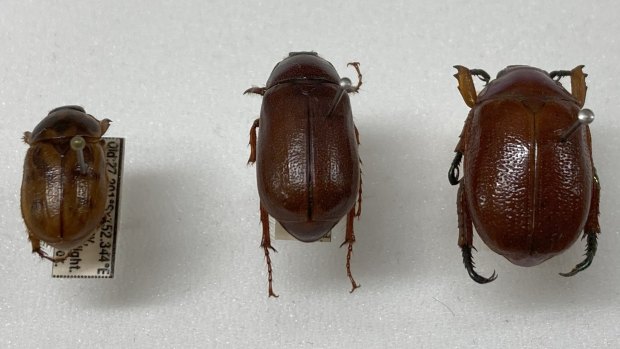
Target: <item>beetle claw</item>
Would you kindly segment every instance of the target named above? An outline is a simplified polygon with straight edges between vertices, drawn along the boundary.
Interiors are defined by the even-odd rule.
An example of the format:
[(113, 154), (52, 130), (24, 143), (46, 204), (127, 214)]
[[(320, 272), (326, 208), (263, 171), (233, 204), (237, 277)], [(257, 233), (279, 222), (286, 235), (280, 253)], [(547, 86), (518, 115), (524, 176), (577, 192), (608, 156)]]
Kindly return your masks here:
[(261, 95), (262, 96), (266, 92), (267, 88), (265, 87), (252, 87), (243, 92), (243, 95), (252, 93)]
[(573, 276), (582, 271), (588, 268), (592, 263), (597, 250), (597, 237), (596, 232), (589, 232), (585, 235), (587, 235), (587, 245), (585, 254), (586, 258), (581, 262), (574, 267), (570, 272), (566, 273), (558, 273), (562, 276), (567, 277)]
[(468, 273), (471, 278), (476, 282), (480, 284), (485, 284), (494, 281), (497, 277), (495, 269), (490, 277), (486, 278), (478, 274), (474, 269), (474, 265), (473, 258), (471, 252), (471, 247), (465, 246), (462, 249), (463, 262)]
[(462, 153), (457, 151), (455, 157), (452, 162), (450, 169), (448, 173), (448, 178), (451, 185), (456, 185), (459, 183), (459, 179), (460, 173), (459, 167), (462, 157)]

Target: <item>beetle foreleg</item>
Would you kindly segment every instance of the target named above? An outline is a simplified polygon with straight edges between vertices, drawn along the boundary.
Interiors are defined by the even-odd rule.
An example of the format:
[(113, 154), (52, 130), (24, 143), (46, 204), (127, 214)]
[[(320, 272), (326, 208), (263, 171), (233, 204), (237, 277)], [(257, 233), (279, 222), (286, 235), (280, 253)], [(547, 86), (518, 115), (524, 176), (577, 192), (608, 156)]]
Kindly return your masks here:
[(355, 206), (350, 211), (347, 216), (346, 234), (345, 241), (339, 246), (341, 247), (348, 243), (348, 248), (346, 261), (346, 265), (347, 275), (349, 278), (352, 285), (351, 294), (357, 287), (358, 289), (361, 285), (357, 284), (354, 279), (351, 272), (350, 263), (351, 258), (353, 251), (353, 244), (355, 241), (355, 236), (353, 226), (353, 222), (355, 215)]
[(271, 261), (269, 253), (269, 249), (274, 250), (272, 251), (277, 252), (271, 245), (270, 241), (269, 226), (269, 218), (267, 212), (261, 204), (260, 207), (260, 216), (262, 227), (262, 239), (260, 247), (264, 249), (265, 256), (268, 270), (268, 285), (269, 297), (280, 297), (274, 293), (272, 285), (273, 279)]
[(253, 124), (250, 131), (250, 137), (249, 144), (251, 149), (251, 153), (247, 163), (248, 165), (254, 163), (256, 160), (256, 143), (257, 141), (256, 130), (259, 126), (259, 120), (261, 119), (256, 119)]
[(26, 144), (30, 144), (31, 142), (31, 136), (32, 136), (31, 132), (27, 131), (25, 131), (23, 136), (22, 139)]
[(450, 168), (448, 174), (448, 178), (451, 185), (457, 185), (459, 182), (460, 171), (459, 168), (462, 157), (463, 154), (461, 152), (457, 151)]
[(574, 267), (569, 273), (560, 273), (560, 275), (567, 277), (572, 276), (588, 268), (592, 263), (597, 250), (597, 236), (600, 232), (600, 228), (598, 220), (600, 195), (600, 183), (595, 171), (594, 175), (593, 188), (590, 210), (586, 222), (584, 230), (584, 237), (587, 237), (587, 244), (585, 256), (585, 259)]
[(553, 71), (549, 73), (549, 77), (555, 81), (557, 82), (558, 81), (563, 77), (569, 76), (571, 75), (571, 71), (565, 70), (556, 70), (558, 71)]
[(488, 84), (490, 80), (490, 75), (485, 71), (481, 69), (471, 69), (470, 72), (473, 75), (477, 77), (486, 84)]
[(471, 218), (469, 215), (469, 211), (462, 183), (460, 184), (457, 196), (457, 208), (459, 228), (459, 237), (458, 244), (462, 251), (463, 262), (470, 277), (477, 283), (484, 284), (492, 281), (496, 279), (497, 275), (494, 270), (492, 275), (488, 278), (483, 277), (474, 270), (474, 264), (471, 250), (474, 249), (473, 244), (473, 226)]
[(252, 93), (261, 95), (262, 96), (263, 96), (267, 89), (266, 87), (252, 87), (243, 92), (243, 95)]

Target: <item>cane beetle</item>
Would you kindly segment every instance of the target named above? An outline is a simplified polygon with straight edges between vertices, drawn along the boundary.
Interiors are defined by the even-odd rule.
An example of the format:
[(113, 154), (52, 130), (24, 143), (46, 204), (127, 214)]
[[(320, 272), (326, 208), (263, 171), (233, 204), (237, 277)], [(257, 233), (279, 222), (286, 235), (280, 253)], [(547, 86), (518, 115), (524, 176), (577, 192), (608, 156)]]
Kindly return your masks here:
[[(347, 219), (345, 240), (342, 245), (347, 244), (346, 271), (352, 285), (351, 293), (359, 286), (354, 280), (349, 267), (354, 240), (353, 219), (361, 214), (361, 179), (360, 160), (358, 154), (359, 134), (354, 124), (348, 93), (357, 93), (363, 82), (358, 62), (348, 63), (357, 70), (358, 84), (354, 87), (348, 78), (341, 79), (333, 66), (314, 52), (294, 52), (275, 66), (265, 87), (252, 87), (243, 94), (254, 93), (263, 96), (260, 118), (254, 121), (250, 131), (250, 143), (251, 151), (248, 164), (256, 163), (257, 183), (260, 200), (260, 217), (262, 225), (262, 243), (268, 270), (269, 296), (277, 297), (272, 288), (272, 271), (269, 249), (275, 251), (271, 244), (269, 232), (269, 214), (273, 217), (294, 237), (303, 242), (312, 242), (321, 239), (346, 215)], [(260, 125), (260, 131), (257, 139), (256, 130)]]
[(29, 146), (25, 159), (21, 193), (21, 210), (31, 243), (33, 252), (45, 259), (55, 262), (61, 261), (65, 258), (50, 257), (41, 248), (41, 241), (55, 248), (66, 249), (78, 246), (101, 224), (105, 210), (108, 184), (105, 166), (105, 153), (103, 136), (112, 121), (105, 119), (100, 121), (85, 112), (84, 108), (77, 106), (64, 106), (53, 110), (30, 132), (25, 132), (23, 139)]
[[(497, 78), (489, 82), (490, 76), (482, 70), (455, 66), (459, 90), (465, 102), (471, 109), (465, 123), (448, 176), (451, 185), (459, 184), (457, 203), (459, 235), (458, 244), (462, 250), (463, 261), (470, 277), (480, 284), (492, 281), (496, 278), (495, 272), (488, 278), (480, 276), (474, 269), (471, 250), (473, 235), (472, 223), (482, 240), (494, 251), (518, 266), (535, 266), (568, 249), (577, 239), (582, 231), (587, 239), (586, 258), (569, 272), (559, 274), (570, 277), (589, 267), (595, 256), (600, 229), (598, 221), (600, 186), (592, 158), (591, 136), (588, 125), (595, 116), (589, 109), (581, 109), (585, 103), (586, 91), (585, 74), (580, 65), (570, 71), (562, 70), (549, 73), (536, 67), (520, 66), (509, 66), (498, 73)], [(484, 81), (487, 86), (477, 95), (473, 82), (474, 75)], [(563, 88), (560, 82), (561, 77), (571, 77), (571, 93)], [(463, 177), (459, 180), (459, 164), (465, 156)]]

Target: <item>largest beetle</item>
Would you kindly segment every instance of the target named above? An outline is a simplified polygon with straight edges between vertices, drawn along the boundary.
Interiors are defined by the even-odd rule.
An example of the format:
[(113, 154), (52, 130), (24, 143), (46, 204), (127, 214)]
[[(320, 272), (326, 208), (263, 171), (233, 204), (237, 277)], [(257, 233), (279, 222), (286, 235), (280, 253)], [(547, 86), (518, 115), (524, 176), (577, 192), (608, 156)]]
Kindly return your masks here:
[[(352, 116), (348, 93), (357, 92), (362, 83), (358, 63), (350, 63), (358, 73), (358, 84), (354, 88), (346, 77), (341, 79), (333, 66), (314, 52), (294, 52), (274, 67), (265, 87), (250, 88), (244, 93), (255, 93), (263, 96), (260, 118), (255, 120), (250, 132), (251, 153), (248, 163), (256, 163), (257, 182), (260, 199), (260, 216), (263, 229), (261, 246), (264, 250), (268, 268), (269, 296), (277, 297), (272, 288), (272, 272), (269, 249), (274, 250), (270, 241), (268, 215), (272, 216), (295, 238), (304, 242), (312, 242), (321, 239), (346, 215), (347, 219), (345, 244), (349, 244), (346, 262), (347, 273), (352, 285), (352, 291), (358, 287), (350, 272), (350, 260), (354, 241), (353, 218), (360, 215), (361, 195), (361, 177), (358, 153), (359, 138)], [(257, 143), (256, 130), (260, 125)], [(359, 204), (355, 211), (356, 199)]]
[[(525, 266), (537, 265), (569, 248), (583, 231), (587, 239), (586, 258), (570, 272), (560, 275), (571, 276), (587, 268), (596, 254), (597, 236), (600, 232), (598, 217), (600, 185), (591, 156), (591, 137), (587, 124), (593, 120), (593, 113), (583, 108), (586, 94), (585, 75), (581, 65), (570, 71), (555, 71), (550, 73), (528, 66), (510, 66), (499, 72), (496, 79), (489, 82), (490, 76), (482, 70), (456, 66), (460, 92), (467, 105), (471, 108), (456, 148), (456, 155), (448, 174), (451, 185), (459, 184), (457, 199), (459, 230), (458, 243), (462, 250), (463, 261), (471, 278), (480, 284), (495, 280), (495, 272), (488, 279), (474, 272), (471, 252), (473, 235), (472, 222), (483, 241), (494, 251), (502, 255), (514, 264)], [(477, 76), (488, 84), (480, 93), (476, 94), (472, 76)], [(571, 93), (564, 89), (558, 80), (566, 76), (571, 78)], [(459, 165), (464, 154), (464, 177), (459, 181)]]
[(105, 212), (108, 184), (105, 165), (105, 142), (101, 138), (109, 127), (110, 120), (104, 119), (100, 121), (85, 112), (83, 108), (78, 106), (64, 106), (53, 110), (30, 132), (25, 132), (23, 139), (29, 146), (25, 159), (21, 195), (21, 210), (32, 246), (32, 250), (43, 258), (58, 262), (64, 258), (49, 257), (41, 248), (41, 241), (56, 248), (66, 249), (78, 246), (101, 224)]

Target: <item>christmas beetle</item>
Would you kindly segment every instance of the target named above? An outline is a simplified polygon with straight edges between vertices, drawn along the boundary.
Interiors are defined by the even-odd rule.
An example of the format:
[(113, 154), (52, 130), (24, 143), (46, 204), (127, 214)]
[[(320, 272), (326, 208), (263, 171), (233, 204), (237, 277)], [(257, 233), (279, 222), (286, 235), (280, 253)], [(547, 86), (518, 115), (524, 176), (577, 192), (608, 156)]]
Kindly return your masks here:
[[(588, 125), (595, 116), (589, 109), (582, 109), (586, 95), (585, 75), (580, 65), (569, 71), (562, 70), (549, 73), (536, 67), (510, 66), (499, 72), (496, 79), (490, 81), (490, 76), (482, 70), (455, 66), (459, 90), (465, 102), (471, 109), (465, 123), (448, 176), (450, 183), (459, 185), (457, 200), (459, 239), (464, 264), (471, 278), (478, 283), (488, 283), (496, 278), (495, 271), (488, 279), (476, 273), (472, 259), (473, 237), (472, 222), (482, 240), (494, 251), (518, 266), (535, 266), (568, 249), (577, 239), (582, 231), (587, 239), (586, 258), (571, 271), (560, 275), (571, 276), (589, 267), (595, 256), (600, 229), (598, 219), (600, 186), (592, 158), (591, 136)], [(473, 81), (474, 75), (487, 83), (483, 90), (477, 95)], [(563, 77), (571, 77), (571, 92), (566, 91), (559, 81)], [(459, 180), (459, 165), (464, 155), (464, 176)]]
[[(346, 238), (342, 245), (347, 244), (346, 271), (352, 285), (351, 293), (358, 286), (351, 275), (350, 262), (355, 237), (353, 227), (354, 217), (359, 216), (361, 207), (361, 181), (360, 160), (358, 155), (359, 135), (354, 123), (348, 93), (357, 93), (362, 83), (358, 62), (348, 63), (356, 69), (358, 76), (358, 86), (353, 86), (348, 78), (341, 79), (333, 66), (314, 52), (294, 52), (274, 67), (265, 87), (253, 87), (244, 92), (263, 96), (260, 118), (254, 121), (250, 131), (250, 142), (251, 152), (248, 163), (256, 163), (257, 182), (260, 199), (260, 217), (262, 225), (262, 242), (268, 270), (269, 296), (277, 297), (272, 288), (272, 271), (269, 249), (275, 250), (271, 245), (269, 231), (269, 215), (276, 219), (292, 236), (303, 242), (317, 241), (327, 234), (346, 215)], [(257, 139), (256, 130), (260, 125), (260, 131)]]
[(48, 256), (41, 248), (41, 241), (55, 248), (68, 249), (80, 245), (103, 221), (106, 203), (108, 182), (106, 174), (104, 141), (102, 137), (108, 128), (111, 120), (105, 119), (100, 121), (85, 112), (84, 108), (77, 106), (63, 106), (53, 110), (30, 132), (25, 132), (23, 139), (29, 146), (25, 159), (21, 195), (21, 210), (31, 243), (33, 252), (46, 259), (56, 262), (65, 259)]

